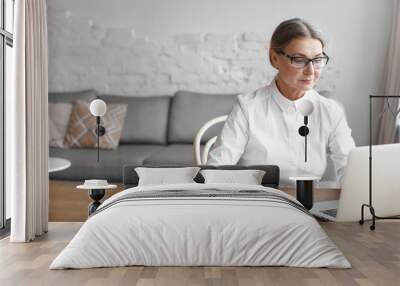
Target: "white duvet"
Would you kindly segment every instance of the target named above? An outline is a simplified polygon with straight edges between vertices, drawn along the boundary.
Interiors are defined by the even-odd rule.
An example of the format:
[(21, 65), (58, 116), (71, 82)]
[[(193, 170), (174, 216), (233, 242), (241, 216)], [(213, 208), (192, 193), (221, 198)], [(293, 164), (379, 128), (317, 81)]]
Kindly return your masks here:
[[(182, 199), (176, 198), (148, 199), (119, 202), (106, 208), (88, 219), (72, 240), (50, 265), (50, 269), (103, 267), (135, 265), (156, 266), (192, 266), (196, 265), (233, 266), (282, 266), (350, 268), (350, 264), (313, 217), (288, 204), (251, 198), (207, 198), (187, 197)], [(176, 190), (203, 190), (207, 188), (216, 188), (220, 190), (261, 190), (295, 199), (278, 190), (255, 185), (207, 184), (181, 184), (131, 188), (112, 196), (101, 205), (99, 209), (132, 192)]]

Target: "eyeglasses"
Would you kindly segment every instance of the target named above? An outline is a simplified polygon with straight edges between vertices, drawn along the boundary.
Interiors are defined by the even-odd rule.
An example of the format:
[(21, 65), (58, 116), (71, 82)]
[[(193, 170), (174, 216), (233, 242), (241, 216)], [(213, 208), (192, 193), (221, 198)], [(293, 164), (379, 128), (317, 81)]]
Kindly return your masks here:
[(323, 51), (323, 56), (321, 56), (311, 59), (301, 56), (293, 56), (289, 55), (282, 51), (278, 53), (290, 59), (290, 63), (296, 68), (300, 68), (299, 69), (307, 67), (310, 62), (311, 62), (314, 68), (317, 69), (321, 69), (328, 63), (329, 59), (328, 55), (326, 55)]

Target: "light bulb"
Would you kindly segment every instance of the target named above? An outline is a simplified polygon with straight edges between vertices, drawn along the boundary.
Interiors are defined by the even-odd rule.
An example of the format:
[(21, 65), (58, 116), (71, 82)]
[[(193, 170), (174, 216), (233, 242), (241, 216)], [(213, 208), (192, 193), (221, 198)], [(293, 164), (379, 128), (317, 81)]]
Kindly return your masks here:
[(107, 110), (107, 106), (105, 102), (103, 100), (99, 99), (94, 99), (90, 104), (90, 111), (93, 116), (104, 116)]
[(299, 112), (304, 116), (308, 116), (312, 113), (314, 109), (314, 104), (310, 101), (311, 100), (305, 99), (301, 101), (298, 107), (299, 108)]

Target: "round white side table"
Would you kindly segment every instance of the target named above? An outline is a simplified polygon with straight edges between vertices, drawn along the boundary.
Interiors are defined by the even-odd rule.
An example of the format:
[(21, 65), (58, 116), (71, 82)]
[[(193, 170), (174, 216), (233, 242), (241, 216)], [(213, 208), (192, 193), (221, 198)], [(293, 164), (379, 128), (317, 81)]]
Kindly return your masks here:
[(97, 209), (101, 204), (100, 200), (104, 197), (106, 188), (107, 189), (113, 189), (117, 188), (117, 185), (112, 185), (110, 184), (102, 186), (96, 186), (92, 185), (90, 186), (83, 184), (76, 187), (78, 189), (83, 189), (88, 191), (89, 196), (93, 201), (89, 204), (88, 209), (88, 213), (89, 217), (93, 212), (95, 212)]
[(71, 166), (71, 162), (69, 160), (61, 158), (53, 157), (49, 157), (48, 166), (48, 172), (55, 172), (64, 170), (70, 167)]

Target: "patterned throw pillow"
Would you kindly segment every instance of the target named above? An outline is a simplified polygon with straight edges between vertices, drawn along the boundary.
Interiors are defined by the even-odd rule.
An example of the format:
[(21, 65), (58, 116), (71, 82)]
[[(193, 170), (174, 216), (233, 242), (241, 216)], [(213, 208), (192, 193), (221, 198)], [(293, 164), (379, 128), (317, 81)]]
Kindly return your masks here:
[[(96, 117), (91, 114), (89, 108), (91, 102), (87, 102), (78, 100), (74, 104), (72, 110), (70, 119), (65, 137), (64, 145), (73, 148), (97, 148), (97, 137), (95, 132), (96, 128)], [(127, 104), (109, 104), (107, 107), (107, 112), (101, 119), (101, 125), (105, 127), (106, 131), (105, 135), (100, 137), (100, 149), (117, 149), (121, 135), (124, 122), (127, 110)]]
[(72, 103), (49, 103), (48, 107), (49, 109), (49, 143), (50, 147), (64, 148), (64, 139), (67, 129), (72, 109)]

